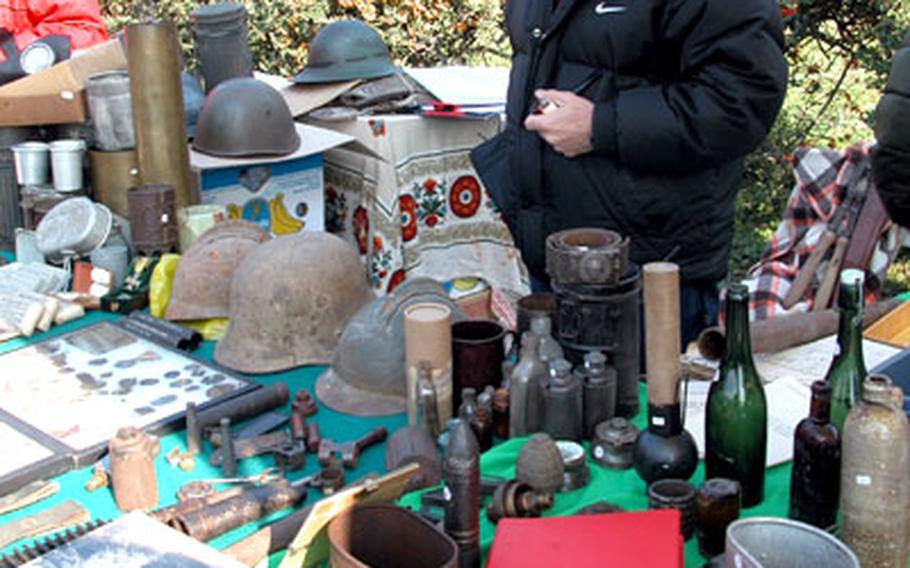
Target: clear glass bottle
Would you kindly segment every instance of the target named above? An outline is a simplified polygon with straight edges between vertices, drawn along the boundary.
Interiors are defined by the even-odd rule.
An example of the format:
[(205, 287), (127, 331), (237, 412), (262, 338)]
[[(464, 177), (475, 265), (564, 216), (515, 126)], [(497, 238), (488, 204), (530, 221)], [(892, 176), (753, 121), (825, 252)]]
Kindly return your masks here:
[(847, 414), (860, 397), (862, 382), (867, 375), (862, 348), (862, 319), (864, 276), (863, 270), (847, 269), (841, 272), (839, 292), (838, 296), (839, 324), (835, 355), (826, 375), (826, 380), (832, 387), (831, 422), (842, 435)]
[(748, 310), (748, 288), (741, 283), (728, 286), (726, 301), (726, 352), (721, 364), (717, 380), (711, 384), (707, 401), (705, 450), (706, 478), (722, 477), (739, 481), (742, 487), (743, 507), (752, 507), (763, 500), (767, 443), (767, 403), (763, 387), (752, 358)]
[(552, 337), (552, 323), (550, 317), (543, 315), (539, 315), (532, 318), (530, 330), (539, 337), (540, 343), (538, 351), (541, 359), (546, 363), (564, 357), (563, 349), (556, 340)]
[(539, 338), (534, 332), (526, 332), (522, 337), (522, 342), (520, 359), (513, 372), (510, 382), (509, 396), (510, 404), (510, 421), (509, 436), (514, 438), (537, 432), (540, 427), (540, 393), (541, 383), (546, 380), (548, 372), (547, 366), (541, 359), (538, 352), (539, 344)]
[(841, 446), (838, 430), (830, 423), (831, 385), (824, 381), (815, 381), (812, 385), (811, 413), (797, 425), (794, 434), (794, 453), (791, 477), (789, 511), (790, 518), (811, 524), (824, 530), (832, 529), (836, 523), (840, 492)]

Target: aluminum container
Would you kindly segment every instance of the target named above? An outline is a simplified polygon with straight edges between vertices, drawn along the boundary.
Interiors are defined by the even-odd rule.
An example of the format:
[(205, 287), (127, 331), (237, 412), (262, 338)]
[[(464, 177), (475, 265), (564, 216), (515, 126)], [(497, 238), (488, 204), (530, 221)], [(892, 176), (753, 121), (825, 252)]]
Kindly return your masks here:
[(808, 567), (843, 568), (860, 568), (859, 560), (847, 546), (831, 534), (805, 523), (788, 519), (768, 517), (754, 517), (733, 522), (727, 529), (724, 562), (725, 568), (791, 568)]
[(111, 232), (113, 217), (111, 212), (106, 206), (92, 202), (88, 197), (75, 197), (61, 202), (52, 208), (42, 219), (38, 225), (36, 231), (38, 249), (46, 256), (52, 258), (67, 254), (81, 254), (90, 252), (104, 243)]

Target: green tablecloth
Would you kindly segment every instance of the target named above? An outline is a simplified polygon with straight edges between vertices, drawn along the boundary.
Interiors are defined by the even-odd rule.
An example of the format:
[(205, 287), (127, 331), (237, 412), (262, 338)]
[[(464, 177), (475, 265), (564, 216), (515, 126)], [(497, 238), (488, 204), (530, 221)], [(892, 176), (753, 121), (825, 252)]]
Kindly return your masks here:
[[(543, 516), (557, 516), (568, 515), (587, 505), (602, 500), (618, 505), (629, 511), (647, 510), (646, 485), (633, 469), (619, 471), (599, 466), (589, 461), (590, 483), (585, 487), (570, 493), (561, 493), (556, 495), (554, 507), (547, 511)], [(790, 463), (770, 468), (767, 472), (764, 501), (759, 505), (743, 511), (741, 516), (786, 516), (788, 508), (790, 473)], [(493, 475), (514, 478), (514, 464), (521, 447), (528, 438), (521, 438), (506, 441), (487, 452), (481, 458), (482, 475)], [(698, 552), (697, 540), (694, 536), (686, 542), (684, 558), (686, 567), (701, 566), (705, 561)], [(495, 527), (482, 513), (481, 518), (481, 545), (485, 558), (494, 537)], [(695, 474), (690, 481), (697, 487), (704, 479), (704, 463), (700, 462)], [(419, 507), (419, 495), (406, 495), (401, 502), (415, 508)], [(645, 428), (646, 412), (642, 410), (633, 421), (639, 428)], [(642, 383), (639, 394), (643, 409), (645, 408), (645, 388)]]
[[(599, 500), (606, 500), (632, 511), (646, 509), (645, 483), (632, 470), (614, 471), (591, 464), (591, 482), (584, 488), (571, 493), (557, 495), (554, 507), (545, 516), (570, 514), (583, 506)], [(89, 468), (59, 475), (60, 492), (53, 497), (26, 508), (0, 517), (0, 523), (35, 513), (67, 500), (75, 500), (86, 506), (93, 518), (110, 519), (119, 515), (109, 488), (90, 493), (83, 488), (90, 475)], [(316, 418), (323, 436), (342, 441), (356, 437), (379, 425), (383, 425), (391, 432), (406, 423), (404, 415), (379, 418), (356, 418), (335, 412), (321, 405)], [(210, 466), (205, 459), (197, 459), (195, 470), (188, 474), (168, 465), (162, 456), (156, 463), (161, 507), (175, 502), (175, 493), (181, 484), (193, 479), (220, 477), (221, 471)], [(743, 512), (744, 516), (766, 515), (786, 516), (790, 468), (788, 464), (768, 470), (765, 501), (760, 505)], [(483, 474), (513, 477), (514, 461), (525, 438), (505, 441), (486, 453), (481, 460)], [(267, 385), (282, 380), (292, 392), (300, 388), (312, 389), (322, 367), (305, 367), (286, 372), (253, 377), (257, 382)], [(50, 333), (37, 335), (30, 340), (16, 340), (0, 345), (0, 353), (55, 335), (94, 323), (119, 317), (108, 314), (93, 313), (78, 321), (52, 329)], [(384, 444), (372, 447), (364, 453), (356, 470), (348, 471), (348, 480), (355, 480), (370, 472), (384, 472)], [(217, 549), (226, 546), (283, 516), (286, 511), (237, 529), (211, 542)], [(245, 460), (240, 463), (240, 474), (253, 474), (272, 464), (269, 457)], [(161, 440), (161, 456), (176, 446), (184, 449), (184, 434), (180, 432), (163, 436)], [(698, 553), (695, 537), (686, 543), (685, 554), (686, 566), (700, 566), (703, 561)], [(488, 550), (496, 528), (481, 514), (481, 540), (484, 552)], [(313, 455), (309, 456), (305, 469), (288, 476), (295, 479), (318, 471), (318, 465)], [(213, 342), (205, 342), (195, 355), (211, 361), (214, 346)], [(402, 503), (416, 509), (419, 504), (419, 496), (415, 494), (403, 497)], [(705, 478), (702, 464), (691, 481), (697, 485)], [(640, 427), (644, 427), (645, 417), (643, 412), (633, 421)], [(322, 495), (312, 490), (306, 502), (313, 502)], [(0, 551), (4, 553), (30, 541), (21, 541)], [(645, 389), (643, 385), (639, 390), (643, 409)]]

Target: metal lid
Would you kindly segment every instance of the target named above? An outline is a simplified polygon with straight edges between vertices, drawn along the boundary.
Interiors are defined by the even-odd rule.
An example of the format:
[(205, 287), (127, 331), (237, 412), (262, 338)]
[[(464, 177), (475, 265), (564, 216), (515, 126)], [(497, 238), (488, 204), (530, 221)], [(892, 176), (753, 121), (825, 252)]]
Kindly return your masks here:
[(635, 443), (640, 433), (639, 429), (633, 424), (626, 419), (621, 417), (616, 417), (599, 424), (595, 427), (595, 438), (613, 446), (627, 446)]
[(223, 3), (200, 6), (193, 10), (192, 17), (194, 24), (199, 25), (211, 25), (231, 22), (237, 20), (242, 20), (246, 18), (247, 12), (244, 6), (240, 4), (232, 2), (225, 2)]

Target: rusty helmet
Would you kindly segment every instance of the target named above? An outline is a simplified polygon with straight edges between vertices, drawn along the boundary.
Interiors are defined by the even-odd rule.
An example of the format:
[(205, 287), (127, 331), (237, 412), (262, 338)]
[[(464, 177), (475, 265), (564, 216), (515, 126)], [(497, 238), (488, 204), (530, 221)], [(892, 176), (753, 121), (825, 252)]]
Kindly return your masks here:
[(245, 221), (236, 220), (217, 224), (204, 233), (182, 256), (174, 276), (171, 295), (165, 317), (170, 320), (199, 320), (215, 318), (225, 318), (229, 316), (229, 290), (234, 270), (251, 250), (269, 239), (270, 235), (258, 225)]
[(193, 144), (193, 148), (205, 154), (227, 157), (237, 157), (263, 155), (287, 155), (297, 150), (301, 142), (293, 117), (286, 101), (276, 89), (257, 79), (246, 77), (230, 79), (221, 83), (206, 96), (198, 116)]
[(331, 362), (341, 334), (349, 319), (373, 297), (367, 282), (365, 269), (355, 249), (339, 237), (319, 231), (302, 231), (294, 234), (280, 236), (253, 249), (235, 270), (230, 287), (230, 322), (225, 336), (216, 346), (214, 357), (219, 364), (244, 373), (269, 373), (309, 364), (327, 364)]
[(461, 311), (439, 283), (429, 278), (407, 279), (388, 296), (376, 298), (361, 308), (344, 329), (331, 366), (320, 377), (316, 384), (316, 394), (322, 403), (339, 412), (361, 416), (378, 416), (399, 413), (405, 410), (406, 388), (404, 313), (406, 308), (417, 303), (432, 302), (444, 304), (451, 310), (453, 322), (465, 319)]

